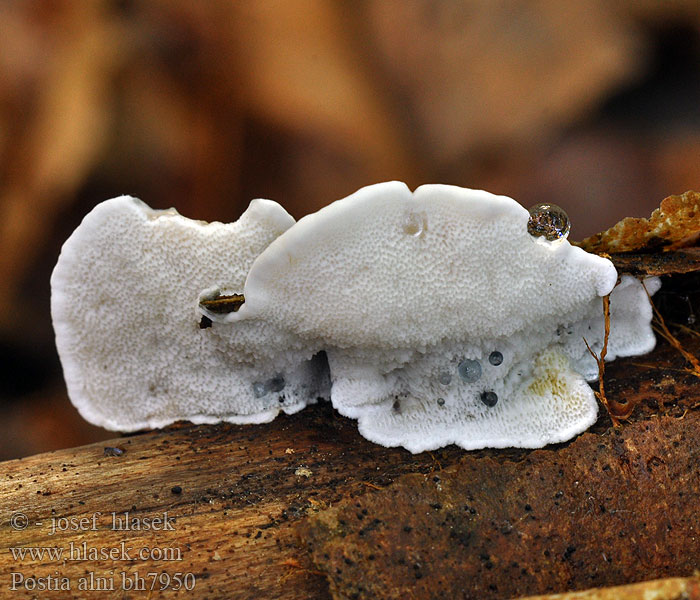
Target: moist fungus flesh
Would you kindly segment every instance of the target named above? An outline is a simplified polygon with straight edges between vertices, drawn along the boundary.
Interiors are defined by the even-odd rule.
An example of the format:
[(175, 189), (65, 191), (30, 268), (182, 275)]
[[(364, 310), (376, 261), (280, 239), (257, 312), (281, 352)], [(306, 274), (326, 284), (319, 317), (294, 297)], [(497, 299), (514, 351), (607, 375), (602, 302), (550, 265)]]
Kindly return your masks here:
[[(199, 300), (202, 289), (234, 290), (242, 288), (252, 262), (272, 240), (294, 224), (294, 220), (279, 204), (266, 200), (255, 200), (235, 224), (205, 223), (184, 218), (174, 210), (158, 211), (133, 198), (125, 196), (102, 202), (89, 213), (64, 245), (51, 279), (51, 307), (57, 345), (70, 398), (86, 420), (108, 429), (127, 431), (165, 426), (175, 421), (257, 423), (271, 420), (281, 411), (294, 413), (327, 392), (326, 374), (316, 361), (303, 359), (299, 340), (269, 324), (247, 323), (234, 329), (214, 322), (210, 328), (200, 328)], [(294, 364), (284, 364), (282, 356), (270, 363), (267, 348), (279, 343), (288, 347)], [(279, 383), (274, 379), (281, 368), (285, 370), (284, 402), (279, 402)], [(267, 387), (259, 394), (258, 382)]]
[[(654, 348), (649, 301), (639, 281), (626, 276), (620, 280), (610, 260), (585, 252), (567, 242), (568, 219), (559, 207), (541, 205), (532, 213), (510, 198), (453, 186), (425, 185), (412, 192), (404, 183), (390, 182), (367, 187), (296, 222), (274, 201), (256, 200), (236, 224), (192, 222), (172, 211), (154, 211), (132, 198), (121, 197), (96, 206), (65, 244), (52, 278), (52, 309), (58, 345), (71, 398), (86, 419), (111, 429), (132, 430), (187, 419), (197, 422), (263, 422), (283, 411), (292, 413), (325, 396), (341, 414), (358, 420), (360, 433), (371, 441), (419, 452), (454, 443), (466, 449), (489, 447), (537, 447), (569, 439), (594, 423), (598, 406), (587, 380), (594, 380), (599, 370), (583, 339), (598, 353), (604, 341), (602, 297), (611, 294), (611, 323), (608, 358), (641, 354)], [(660, 286), (657, 278), (645, 281), (651, 294)]]

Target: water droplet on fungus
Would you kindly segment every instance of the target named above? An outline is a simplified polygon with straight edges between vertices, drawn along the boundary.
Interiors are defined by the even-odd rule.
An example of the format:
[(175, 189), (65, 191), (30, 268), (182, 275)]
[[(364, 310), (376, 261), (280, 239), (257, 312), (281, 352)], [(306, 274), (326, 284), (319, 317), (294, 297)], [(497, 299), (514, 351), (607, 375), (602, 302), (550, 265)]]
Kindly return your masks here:
[(427, 229), (427, 217), (425, 213), (410, 213), (407, 217), (403, 227), (404, 233), (417, 237), (421, 237)]
[(492, 391), (485, 391), (481, 393), (480, 399), (487, 407), (492, 407), (496, 405), (498, 401), (498, 396)]
[(273, 392), (279, 392), (283, 390), (285, 386), (285, 381), (283, 375), (277, 375), (268, 381), (268, 386), (269, 390)]
[(482, 373), (482, 368), (479, 362), (475, 360), (465, 359), (458, 364), (458, 371), (459, 375), (462, 380), (468, 383), (472, 383), (478, 381)]
[(489, 363), (494, 366), (499, 366), (503, 361), (503, 357), (502, 353), (498, 351), (493, 351), (489, 356)]
[(570, 223), (567, 213), (560, 207), (553, 204), (537, 204), (529, 209), (530, 216), (527, 228), (529, 234), (535, 237), (543, 237), (549, 241), (554, 241), (567, 238), (570, 230)]

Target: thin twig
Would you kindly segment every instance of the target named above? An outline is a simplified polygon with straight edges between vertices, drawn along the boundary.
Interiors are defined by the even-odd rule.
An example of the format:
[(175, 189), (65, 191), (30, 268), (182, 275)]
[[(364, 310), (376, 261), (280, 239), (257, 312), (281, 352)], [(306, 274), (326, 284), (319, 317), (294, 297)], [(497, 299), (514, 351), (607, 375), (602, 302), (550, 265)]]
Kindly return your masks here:
[[(583, 340), (589, 352), (597, 362), (599, 374), (599, 392), (594, 392), (599, 401), (603, 404), (611, 418), (614, 426), (619, 427), (621, 418), (623, 421), (630, 416), (634, 406), (626, 407), (623, 413), (618, 410), (612, 412), (611, 403), (606, 396), (604, 384), (605, 365), (604, 361), (607, 351), (610, 329), (610, 297), (608, 295), (603, 297), (604, 329), (604, 338), (600, 356), (596, 355), (584, 337)], [(615, 407), (619, 409), (621, 405), (615, 401)]]
[(679, 325), (679, 329), (686, 333), (690, 335), (693, 335), (697, 337), (700, 337), (700, 332), (685, 325)]
[(685, 369), (685, 372), (690, 373), (700, 378), (700, 363), (694, 355), (686, 350), (668, 328), (665, 321), (653, 302), (649, 293), (643, 281), (642, 286), (648, 297), (658, 324), (654, 329), (692, 365), (693, 369)]
[(366, 486), (371, 488), (377, 490), (381, 491), (383, 488), (370, 482), (364, 481), (360, 481), (359, 483)]

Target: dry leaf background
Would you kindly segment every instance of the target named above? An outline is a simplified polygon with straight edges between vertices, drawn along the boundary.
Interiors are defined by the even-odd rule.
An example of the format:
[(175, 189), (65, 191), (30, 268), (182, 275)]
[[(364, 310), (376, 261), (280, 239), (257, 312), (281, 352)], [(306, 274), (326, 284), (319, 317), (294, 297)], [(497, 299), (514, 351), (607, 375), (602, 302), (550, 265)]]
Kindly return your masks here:
[(624, 216), (647, 216), (663, 197), (700, 186), (700, 6), (696, 0), (637, 0), (560, 2), (556, 0), (357, 0), (250, 0), (193, 2), (189, 0), (60, 0), (40, 1), (6, 0), (0, 8), (0, 458), (8, 458), (109, 437), (108, 433), (85, 424), (67, 400), (54, 347), (49, 312), (49, 276), (63, 241), (97, 202), (122, 193), (134, 194), (157, 208), (175, 207), (188, 218), (234, 221), (253, 197), (273, 197), (298, 218), (367, 184), (390, 179), (404, 179), (411, 187), (427, 182), (449, 183), (511, 195), (526, 205), (548, 200), (564, 206), (573, 220), (572, 238), (580, 239), (610, 226)]

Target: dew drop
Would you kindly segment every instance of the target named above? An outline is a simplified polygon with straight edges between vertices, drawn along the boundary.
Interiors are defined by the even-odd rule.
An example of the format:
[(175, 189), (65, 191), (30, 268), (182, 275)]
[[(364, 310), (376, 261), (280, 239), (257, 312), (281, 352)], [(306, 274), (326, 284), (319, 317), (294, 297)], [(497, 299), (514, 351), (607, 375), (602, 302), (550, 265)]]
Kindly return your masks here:
[(529, 234), (535, 237), (543, 237), (549, 241), (554, 241), (567, 238), (570, 230), (570, 223), (567, 213), (560, 207), (553, 204), (537, 204), (529, 209), (530, 215), (527, 228)]
[(260, 398), (268, 393), (268, 388), (266, 384), (261, 382), (255, 382), (253, 385), (253, 393), (256, 398)]
[(482, 368), (479, 362), (475, 360), (465, 359), (458, 364), (458, 372), (461, 379), (466, 382), (471, 383), (478, 381), (482, 373)]
[(447, 385), (451, 384), (452, 376), (449, 372), (445, 371), (441, 371), (438, 375), (438, 381), (443, 385)]
[(503, 357), (502, 353), (498, 351), (493, 351), (489, 356), (489, 363), (494, 366), (499, 366), (503, 361)]
[(488, 407), (492, 407), (496, 405), (498, 401), (498, 396), (492, 391), (483, 391), (480, 396), (481, 401)]
[(445, 405), (445, 401), (444, 398), (438, 398), (437, 401), (438, 406), (442, 406), (441, 407)]
[(282, 375), (277, 375), (268, 381), (268, 386), (271, 392), (280, 392), (285, 386), (285, 381)]
[(404, 223), (403, 228), (404, 233), (416, 237), (422, 237), (427, 228), (427, 217), (425, 213), (410, 213), (407, 217)]

